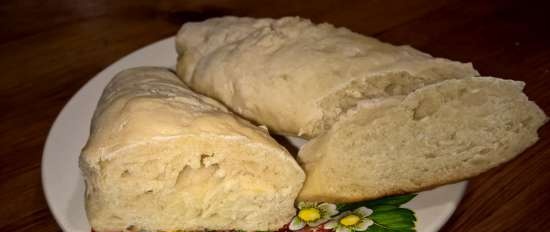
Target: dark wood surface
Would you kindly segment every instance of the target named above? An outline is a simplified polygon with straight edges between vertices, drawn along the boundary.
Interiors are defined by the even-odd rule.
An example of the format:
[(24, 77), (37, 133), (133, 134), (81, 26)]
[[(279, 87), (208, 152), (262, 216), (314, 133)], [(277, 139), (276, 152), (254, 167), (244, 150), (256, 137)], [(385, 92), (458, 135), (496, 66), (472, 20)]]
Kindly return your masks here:
[[(310, 18), (316, 22), (325, 21), (396, 44), (408, 44), (434, 55), (462, 61), (472, 61), (481, 74), (526, 81), (526, 94), (550, 114), (550, 3), (546, 1), (473, 0), (469, 1), (418, 0), (306, 1), (233, 1), (229, 0), (211, 1), (73, 1), (19, 1), (3, 1), (0, 5), (0, 150), (0, 231), (18, 232), (29, 231), (61, 231), (48, 210), (42, 191), (40, 177), (40, 165), (43, 145), (52, 122), (67, 101), (87, 81), (100, 71), (121, 57), (145, 45), (175, 34), (183, 22), (230, 14), (242, 16), (273, 17), (296, 15)], [(515, 160), (471, 180), (464, 198), (457, 210), (442, 231), (547, 231), (550, 225), (550, 126), (546, 125), (540, 131), (541, 140)]]

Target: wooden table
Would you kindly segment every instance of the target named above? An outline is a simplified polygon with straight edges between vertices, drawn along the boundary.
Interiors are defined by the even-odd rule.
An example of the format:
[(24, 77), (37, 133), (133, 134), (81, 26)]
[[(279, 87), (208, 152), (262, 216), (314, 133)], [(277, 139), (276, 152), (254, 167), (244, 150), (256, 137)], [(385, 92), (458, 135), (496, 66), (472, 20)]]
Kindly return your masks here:
[[(13, 232), (34, 231), (60, 231), (48, 209), (41, 189), (40, 168), (42, 150), (49, 128), (62, 107), (80, 87), (97, 73), (126, 54), (145, 45), (175, 34), (183, 22), (230, 14), (243, 16), (274, 17), (297, 15), (310, 18), (317, 22), (325, 21), (396, 44), (408, 44), (434, 55), (473, 63), (482, 74), (526, 81), (526, 93), (550, 114), (550, 1), (518, 1), (495, 0), (463, 1), (423, 0), (301, 1), (231, 1), (181, 1), (177, 2), (159, 1), (65, 1), (5, 1), (0, 4), (0, 67), (3, 72), (0, 80), (0, 231)], [(471, 180), (464, 199), (442, 231), (542, 231), (550, 229), (550, 126), (546, 125), (540, 131), (541, 140), (515, 160)]]

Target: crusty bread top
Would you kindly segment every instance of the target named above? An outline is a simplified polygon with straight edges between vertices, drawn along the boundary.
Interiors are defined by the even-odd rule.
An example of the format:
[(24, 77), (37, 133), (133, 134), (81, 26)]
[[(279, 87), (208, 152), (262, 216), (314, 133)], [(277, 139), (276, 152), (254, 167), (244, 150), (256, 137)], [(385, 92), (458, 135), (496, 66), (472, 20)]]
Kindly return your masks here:
[[(109, 156), (116, 155), (116, 151), (135, 144), (158, 140), (167, 139), (184, 134), (203, 133), (210, 133), (229, 136), (242, 136), (263, 145), (267, 148), (275, 146), (284, 149), (269, 136), (265, 128), (255, 126), (233, 115), (223, 105), (212, 99), (195, 93), (189, 89), (168, 69), (156, 67), (140, 67), (123, 71), (106, 87), (92, 119), (92, 132), (88, 141), (83, 150), (83, 158), (92, 164), (101, 159), (110, 159)], [(127, 114), (133, 110), (141, 112), (139, 114)], [(164, 107), (155, 107), (160, 104)]]
[(227, 17), (211, 19), (197, 23), (185, 23), (175, 39), (180, 56), (176, 72), (192, 89), (221, 101), (234, 111), (257, 123), (266, 125), (279, 133), (312, 137), (329, 128), (338, 116), (354, 106), (357, 101), (364, 99), (406, 94), (415, 89), (441, 80), (474, 76), (478, 74), (471, 65), (433, 57), (407, 46), (394, 46), (353, 32), (345, 28), (337, 28), (327, 23), (315, 24), (308, 20), (296, 17), (287, 17), (276, 20)]

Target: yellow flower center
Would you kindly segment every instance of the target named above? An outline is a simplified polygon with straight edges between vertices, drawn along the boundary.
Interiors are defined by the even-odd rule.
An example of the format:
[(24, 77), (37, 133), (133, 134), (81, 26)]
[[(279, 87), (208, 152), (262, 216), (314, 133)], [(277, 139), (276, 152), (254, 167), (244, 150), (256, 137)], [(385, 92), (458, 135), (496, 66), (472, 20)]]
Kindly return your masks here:
[(298, 216), (301, 219), (307, 222), (314, 221), (320, 218), (321, 217), (320, 212), (318, 209), (314, 208), (307, 208), (299, 211)]
[(356, 224), (360, 221), (360, 217), (356, 215), (352, 214), (346, 216), (341, 219), (340, 220), (340, 224), (347, 226), (351, 226)]

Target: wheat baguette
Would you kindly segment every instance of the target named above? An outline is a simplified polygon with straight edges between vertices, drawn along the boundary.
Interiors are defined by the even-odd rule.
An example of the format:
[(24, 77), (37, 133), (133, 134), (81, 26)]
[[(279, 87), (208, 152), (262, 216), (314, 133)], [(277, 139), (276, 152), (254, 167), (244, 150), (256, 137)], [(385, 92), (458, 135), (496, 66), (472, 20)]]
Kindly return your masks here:
[(208, 19), (203, 22), (184, 24), (176, 36), (176, 44), (179, 55), (177, 73), (190, 87), (199, 92), (219, 100), (235, 112), (257, 123), (262, 124), (279, 133), (311, 138), (326, 130), (343, 114), (361, 100), (404, 95), (420, 87), (447, 79), (463, 78), (479, 75), (472, 65), (434, 57), (407, 46), (396, 46), (381, 42), (376, 39), (355, 33), (345, 28), (337, 28), (327, 23), (315, 24), (308, 20), (296, 17), (287, 17), (279, 19), (260, 19), (229, 17)]

